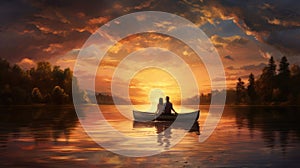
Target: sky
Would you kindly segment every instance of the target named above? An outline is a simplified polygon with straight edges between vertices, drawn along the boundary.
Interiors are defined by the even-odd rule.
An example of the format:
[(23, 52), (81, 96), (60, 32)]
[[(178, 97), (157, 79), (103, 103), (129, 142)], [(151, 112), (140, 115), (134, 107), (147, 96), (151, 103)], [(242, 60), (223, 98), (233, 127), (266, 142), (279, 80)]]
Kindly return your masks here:
[[(47, 61), (64, 68), (69, 67), (73, 69), (77, 56), (88, 38), (100, 27), (112, 20), (126, 14), (143, 11), (163, 11), (183, 17), (195, 24), (198, 28), (204, 32), (214, 46), (222, 62), (225, 71), (227, 87), (234, 88), (238, 76), (247, 81), (247, 77), (251, 72), (257, 78), (271, 56), (278, 62), (282, 56), (286, 56), (291, 64), (300, 64), (300, 49), (299, 45), (300, 35), (300, 1), (294, 0), (272, 0), (250, 1), (226, 0), (150, 0), (146, 1), (140, 0), (100, 0), (83, 1), (75, 0), (58, 1), (54, 0), (43, 0), (39, 1), (29, 0), (0, 1), (0, 43), (1, 57), (26, 69), (33, 67), (38, 61)], [(154, 33), (144, 33), (130, 36), (120, 40), (108, 51), (97, 70), (95, 87), (96, 91), (110, 93), (112, 75), (121, 61), (129, 54), (148, 47), (160, 47), (171, 51), (183, 59), (191, 69), (196, 78), (200, 93), (208, 93), (211, 88), (211, 80), (207, 70), (202, 60), (197, 58), (193, 51), (179, 40), (168, 36)], [(177, 80), (165, 71), (152, 68), (137, 72), (129, 82), (129, 93), (136, 101), (139, 97), (148, 95), (152, 88), (162, 88), (167, 94), (176, 95), (181, 91)], [(153, 54), (144, 52), (143, 56), (148, 61), (155, 61)], [(158, 76), (164, 77), (162, 81), (167, 79), (168, 83), (164, 82), (157, 83)], [(174, 63), (172, 71), (179, 68)], [(159, 55), (164, 55), (164, 51), (157, 51)], [(125, 69), (129, 70), (131, 66), (124, 65)], [(124, 84), (124, 80), (120, 79), (120, 85)], [(169, 24), (156, 26), (167, 27)], [(135, 64), (133, 59), (131, 65)]]

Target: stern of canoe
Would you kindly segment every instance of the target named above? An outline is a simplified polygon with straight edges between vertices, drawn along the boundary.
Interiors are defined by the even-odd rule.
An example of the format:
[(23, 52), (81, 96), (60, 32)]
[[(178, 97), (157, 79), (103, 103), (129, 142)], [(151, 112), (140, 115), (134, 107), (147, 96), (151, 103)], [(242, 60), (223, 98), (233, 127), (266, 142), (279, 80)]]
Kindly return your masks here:
[(134, 110), (133, 112), (133, 116), (135, 121), (151, 121), (155, 120), (156, 116), (154, 113), (145, 112), (137, 111)]

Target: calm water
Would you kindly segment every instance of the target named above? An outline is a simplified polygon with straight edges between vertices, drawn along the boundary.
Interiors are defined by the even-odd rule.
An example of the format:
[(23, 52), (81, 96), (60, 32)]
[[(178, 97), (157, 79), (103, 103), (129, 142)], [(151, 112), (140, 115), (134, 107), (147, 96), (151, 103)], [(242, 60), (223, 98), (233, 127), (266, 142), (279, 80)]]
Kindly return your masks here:
[[(53, 106), (42, 106), (38, 107), (24, 106), (17, 107), (1, 107), (0, 122), (0, 167), (73, 167), (77, 166), (92, 167), (102, 167), (106, 166), (117, 167), (205, 167), (281, 167), (285, 166), (294, 167), (300, 167), (300, 108), (292, 107), (287, 108), (269, 107), (226, 107), (221, 120), (216, 129), (209, 139), (203, 143), (198, 143), (198, 135), (201, 131), (203, 123), (207, 114), (208, 107), (201, 105), (201, 118), (178, 144), (172, 144), (171, 137), (184, 130), (179, 126), (171, 129), (163, 135), (159, 134), (169, 126), (168, 123), (139, 123), (133, 122), (123, 116), (112, 106), (100, 106), (105, 117), (114, 128), (130, 136), (138, 136), (149, 135), (156, 136), (157, 146), (162, 146), (166, 151), (156, 155), (148, 157), (127, 157), (115, 154), (100, 147), (85, 133), (78, 120), (74, 109), (70, 106), (57, 107)], [(114, 138), (108, 131), (104, 134), (111, 136), (110, 142), (114, 143)], [(152, 149), (144, 148), (140, 150), (150, 150)]]

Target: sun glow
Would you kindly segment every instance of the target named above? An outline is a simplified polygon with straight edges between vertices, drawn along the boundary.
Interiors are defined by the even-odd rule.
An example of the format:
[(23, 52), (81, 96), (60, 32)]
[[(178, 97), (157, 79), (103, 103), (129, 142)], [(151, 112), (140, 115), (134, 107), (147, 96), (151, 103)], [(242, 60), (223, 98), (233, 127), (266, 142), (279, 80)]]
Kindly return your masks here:
[(132, 102), (134, 105), (141, 104), (157, 104), (160, 97), (164, 98), (164, 97), (168, 95), (171, 99), (171, 101), (175, 104), (180, 104), (181, 100), (181, 91), (177, 81), (173, 77), (172, 75), (165, 71), (157, 68), (148, 68), (138, 72), (132, 79), (130, 82), (129, 88), (129, 92), (130, 98)]
[[(117, 77), (113, 79), (121, 91), (116, 95), (120, 98), (128, 100), (128, 96), (123, 93), (128, 89), (130, 99), (133, 104), (150, 104), (153, 102), (158, 102), (159, 97), (169, 96), (174, 105), (179, 105), (186, 99), (202, 93), (209, 93), (211, 89), (211, 80), (208, 74), (206, 67), (200, 58), (190, 48), (180, 41), (174, 38), (154, 33), (146, 33), (142, 34), (134, 35), (121, 40), (109, 50), (99, 65), (96, 77), (95, 86), (95, 90), (100, 93), (105, 93), (110, 94), (113, 77), (117, 70), (118, 70), (125, 74)], [(191, 74), (193, 74), (200, 90), (192, 90), (192, 82), (187, 82)], [(167, 51), (169, 51), (177, 55), (177, 56), (185, 62), (176, 63), (175, 58)], [(142, 69), (151, 65), (156, 65), (155, 68), (150, 68)], [(168, 72), (158, 68), (160, 67), (167, 67)], [(192, 73), (185, 73), (188, 67), (191, 69)], [(148, 49), (151, 47), (157, 47), (158, 49)], [(133, 74), (137, 73), (133, 76), (126, 76), (129, 74)], [(136, 51), (135, 55), (133, 55), (129, 56)], [(181, 81), (181, 91), (179, 86)], [(186, 96), (181, 97), (182, 93)], [(175, 59), (173, 60), (167, 59), (169, 58)], [(137, 58), (131, 59), (134, 56)]]

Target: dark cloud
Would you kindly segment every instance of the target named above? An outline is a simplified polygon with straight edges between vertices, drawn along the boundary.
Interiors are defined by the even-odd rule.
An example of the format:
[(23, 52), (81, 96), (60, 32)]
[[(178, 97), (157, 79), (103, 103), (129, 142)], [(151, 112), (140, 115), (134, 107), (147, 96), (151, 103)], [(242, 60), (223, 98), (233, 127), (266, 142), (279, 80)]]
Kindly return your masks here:
[(228, 70), (238, 70), (238, 68), (236, 68), (233, 66), (229, 66), (225, 68)]
[(37, 11), (30, 5), (30, 4), (20, 0), (12, 0), (8, 1), (0, 1), (0, 18), (1, 28), (3, 29), (7, 28), (10, 24), (22, 21), (23, 18), (32, 14)]
[(225, 68), (228, 70), (237, 70), (252, 71), (260, 71), (265, 67), (268, 65), (264, 63), (259, 63), (261, 64), (255, 64), (247, 65), (239, 67), (229, 66)]
[(2, 16), (0, 19), (1, 23), (0, 46), (2, 53), (1, 57), (7, 59), (12, 62), (19, 62), (24, 58), (28, 58), (34, 60), (47, 60), (55, 57), (59, 57), (65, 54), (75, 48), (80, 48), (89, 36), (93, 32), (102, 25), (110, 20), (132, 12), (146, 10), (159, 10), (174, 13), (177, 11), (186, 11), (190, 8), (179, 1), (156, 1), (152, 0), (148, 1), (137, 1), (127, 0), (123, 1), (97, 0), (93, 0), (86, 2), (78, 0), (67, 0), (63, 1), (53, 0), (48, 0), (38, 1), (30, 0), (26, 1), (22, 0), (13, 0), (11, 1), (1, 2)]
[(252, 71), (255, 70), (259, 70), (259, 71), (263, 69), (263, 68), (267, 66), (267, 64), (263, 63), (261, 63), (257, 65), (248, 65), (240, 67), (241, 70), (251, 71), (252, 69)]
[(300, 13), (299, 15), (300, 7), (300, 1), (292, 0), (281, 1), (281, 0), (246, 1), (226, 0), (216, 0), (214, 1), (204, 1), (204, 5), (200, 7), (204, 11), (208, 13), (207, 16), (210, 16), (210, 19), (220, 19), (224, 20), (233, 19), (236, 24), (243, 29), (246, 34), (251, 35), (255, 37), (260, 41), (271, 45), (275, 47), (285, 54), (292, 55), (299, 55), (300, 51), (298, 46), (300, 27)]
[[(269, 37), (265, 41), (273, 46), (274, 46), (288, 55), (299, 55), (300, 53), (299, 40), (300, 42), (300, 28), (298, 29), (290, 29), (286, 30), (278, 31), (271, 32)], [(300, 16), (299, 17), (300, 19)]]
[(234, 58), (232, 56), (228, 55), (224, 56), (225, 59), (232, 61), (234, 61)]
[[(13, 62), (17, 62), (24, 58), (29, 58), (35, 60), (46, 60), (56, 56), (60, 56), (75, 48), (80, 48), (93, 31), (108, 20), (110, 16), (106, 15), (106, 9), (110, 9), (112, 3), (109, 1), (91, 1), (88, 3), (82, 3), (82, 1), (55, 1), (57, 0), (30, 1), (16, 0), (14, 1), (1, 2), (3, 6), (1, 6), (2, 15), (1, 19), (0, 49), (2, 53), (1, 57), (5, 58)], [(100, 21), (100, 16), (104, 18)], [(2, 9), (4, 8), (8, 8), (8, 10)]]

